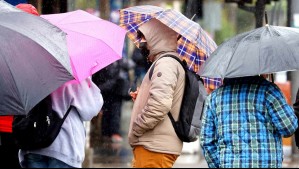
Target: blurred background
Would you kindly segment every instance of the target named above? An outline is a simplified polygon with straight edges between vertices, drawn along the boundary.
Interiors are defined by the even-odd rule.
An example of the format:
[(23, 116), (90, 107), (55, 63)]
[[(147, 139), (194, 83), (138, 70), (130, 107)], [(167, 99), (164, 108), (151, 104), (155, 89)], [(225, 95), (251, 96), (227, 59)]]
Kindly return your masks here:
[[(218, 45), (237, 34), (265, 25), (263, 10), (267, 11), (270, 25), (280, 26), (299, 27), (299, 0), (4, 0), (14, 5), (21, 3), (30, 3), (36, 7), (40, 14), (45, 14), (62, 13), (79, 9), (84, 10), (94, 15), (118, 24), (119, 18), (118, 10), (127, 7), (139, 5), (154, 5), (162, 7), (175, 9), (183, 13), (189, 18), (196, 14), (194, 21), (199, 23), (204, 30), (206, 30)], [(116, 143), (106, 142), (101, 135), (101, 114), (85, 125), (88, 132), (88, 143), (86, 146), (86, 154), (85, 167), (130, 167), (132, 157), (131, 150), (126, 139), (129, 126), (130, 115), (133, 104), (131, 100), (123, 100), (121, 110), (121, 135), (124, 141)], [(282, 90), (291, 106), (294, 102), (299, 85), (299, 72), (280, 72), (275, 75), (275, 81)], [(184, 145), (183, 155), (179, 159), (174, 167), (207, 167), (201, 153), (198, 141)], [(295, 162), (299, 160), (299, 152), (294, 145), (293, 138), (284, 139), (284, 148), (285, 160), (284, 167), (299, 167)], [(135, 72), (136, 62), (132, 59), (135, 45), (127, 38), (122, 58), (129, 60), (132, 66), (128, 67), (129, 77), (131, 84), (136, 83)]]

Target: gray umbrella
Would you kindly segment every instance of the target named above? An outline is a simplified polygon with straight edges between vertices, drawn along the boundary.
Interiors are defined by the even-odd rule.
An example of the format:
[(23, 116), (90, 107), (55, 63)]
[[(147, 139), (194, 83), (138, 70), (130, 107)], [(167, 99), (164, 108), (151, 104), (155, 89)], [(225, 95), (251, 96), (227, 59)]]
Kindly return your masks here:
[(266, 26), (236, 36), (220, 45), (205, 62), (199, 71), (200, 76), (214, 78), (227, 78), (249, 76), (286, 71), (290, 71), (299, 69), (299, 30), (295, 28), (265, 25)]
[(23, 115), (29, 112), (37, 103), (66, 82), (73, 79), (69, 56), (67, 50), (65, 35), (61, 30), (40, 17), (23, 12), (21, 12), (5, 2), (0, 0), (0, 99), (0, 115)]

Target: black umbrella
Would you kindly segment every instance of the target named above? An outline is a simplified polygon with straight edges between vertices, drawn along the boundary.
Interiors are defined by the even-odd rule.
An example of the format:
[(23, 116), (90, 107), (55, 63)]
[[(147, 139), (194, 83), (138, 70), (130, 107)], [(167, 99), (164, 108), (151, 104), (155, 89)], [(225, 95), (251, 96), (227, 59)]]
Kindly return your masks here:
[(65, 33), (55, 26), (40, 17), (23, 12), (15, 8), (4, 1), (0, 0), (0, 115), (23, 115), (29, 112), (37, 103), (66, 82), (73, 79), (71, 67), (66, 44)]

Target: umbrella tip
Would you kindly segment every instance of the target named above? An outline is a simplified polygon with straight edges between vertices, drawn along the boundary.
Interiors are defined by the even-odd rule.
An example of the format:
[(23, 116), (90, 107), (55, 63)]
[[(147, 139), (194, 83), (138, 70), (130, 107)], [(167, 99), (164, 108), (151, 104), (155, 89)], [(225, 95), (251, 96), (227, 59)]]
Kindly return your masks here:
[(266, 25), (268, 25), (268, 15), (266, 10), (265, 12), (265, 17)]
[(191, 19), (193, 21), (196, 15), (197, 14), (194, 14)]

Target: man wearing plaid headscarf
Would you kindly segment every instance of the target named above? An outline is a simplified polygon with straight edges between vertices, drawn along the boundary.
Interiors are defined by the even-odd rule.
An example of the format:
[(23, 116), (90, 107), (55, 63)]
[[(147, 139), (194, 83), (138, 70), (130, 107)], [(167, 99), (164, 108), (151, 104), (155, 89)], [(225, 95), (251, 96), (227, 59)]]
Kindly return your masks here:
[(173, 58), (167, 57), (160, 58), (164, 55), (172, 55), (179, 57), (176, 51), (177, 49), (177, 33), (156, 19), (152, 19), (141, 26), (139, 30), (143, 37), (140, 44), (141, 52), (150, 62), (154, 62), (153, 66), (155, 67), (150, 79), (149, 75), (150, 69), (147, 74), (146, 74), (138, 91), (137, 97), (135, 101), (131, 117), (131, 122), (129, 132), (129, 142), (133, 149), (134, 156), (133, 167), (140, 168), (150, 167), (151, 168), (171, 168), (182, 151), (183, 143), (178, 137), (167, 114), (171, 112), (176, 121), (178, 118), (183, 96), (185, 84), (185, 71), (179, 62)]

